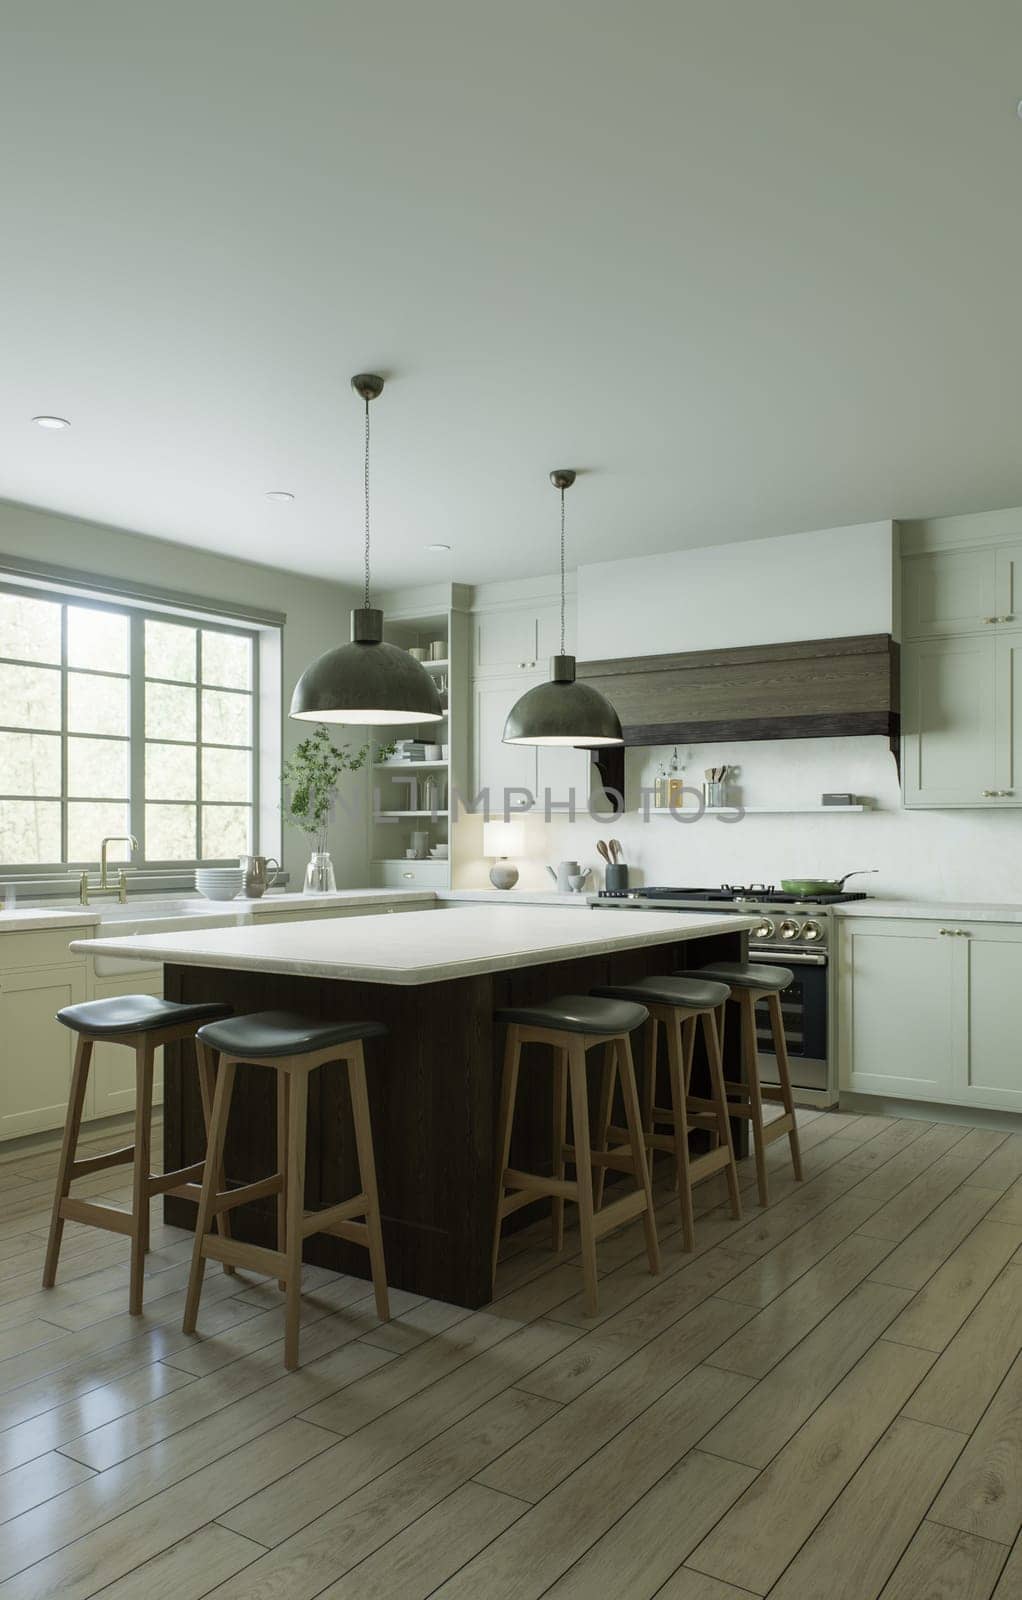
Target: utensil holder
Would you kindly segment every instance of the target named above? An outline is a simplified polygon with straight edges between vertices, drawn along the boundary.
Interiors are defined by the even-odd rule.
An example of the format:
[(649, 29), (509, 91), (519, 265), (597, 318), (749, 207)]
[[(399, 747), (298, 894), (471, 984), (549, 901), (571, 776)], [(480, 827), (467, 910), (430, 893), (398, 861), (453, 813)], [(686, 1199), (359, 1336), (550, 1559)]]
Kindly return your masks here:
[(728, 795), (727, 786), (725, 782), (704, 781), (702, 786), (703, 802), (708, 809), (718, 809), (726, 807), (728, 803)]
[(619, 892), (627, 891), (629, 884), (629, 868), (625, 863), (608, 864), (605, 869), (605, 887), (608, 891)]

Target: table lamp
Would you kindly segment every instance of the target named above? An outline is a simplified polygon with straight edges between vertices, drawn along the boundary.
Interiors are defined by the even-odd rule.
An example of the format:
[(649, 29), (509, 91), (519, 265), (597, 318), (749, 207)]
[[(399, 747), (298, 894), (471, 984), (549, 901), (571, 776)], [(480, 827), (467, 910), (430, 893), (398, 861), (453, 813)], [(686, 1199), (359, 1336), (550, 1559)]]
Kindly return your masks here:
[(489, 873), (491, 883), (498, 889), (509, 890), (517, 883), (519, 875), (517, 867), (507, 860), (508, 856), (522, 854), (524, 849), (524, 829), (521, 821), (508, 821), (496, 820), (483, 822), (483, 854), (496, 860)]

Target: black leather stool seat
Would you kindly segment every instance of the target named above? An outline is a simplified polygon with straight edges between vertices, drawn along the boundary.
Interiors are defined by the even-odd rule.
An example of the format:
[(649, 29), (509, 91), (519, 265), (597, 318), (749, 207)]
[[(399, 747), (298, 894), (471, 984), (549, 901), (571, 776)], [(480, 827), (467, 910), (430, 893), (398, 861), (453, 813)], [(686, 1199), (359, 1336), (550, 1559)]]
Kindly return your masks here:
[(678, 974), (665, 976), (649, 976), (637, 979), (627, 984), (598, 986), (591, 992), (597, 996), (603, 996), (649, 1004), (698, 1010), (715, 1008), (727, 1001), (729, 990), (725, 984), (709, 980), (701, 975)]
[(57, 1012), (57, 1020), (72, 1030), (109, 1037), (212, 1021), (231, 1016), (232, 1006), (218, 1003), (179, 1003), (144, 994), (120, 996), (80, 1003), (63, 1008)]
[(725, 983), (734, 988), (764, 991), (779, 991), (789, 987), (795, 975), (791, 969), (770, 964), (747, 962), (722, 962), (699, 970), (698, 977)]
[(232, 1017), (222, 1022), (212, 1022), (199, 1030), (198, 1037), (205, 1044), (230, 1056), (251, 1060), (291, 1056), (317, 1052), (329, 1047), (385, 1035), (388, 1030), (384, 1024), (372, 1021), (330, 1021), (291, 1012), (271, 1011)]
[(547, 1029), (595, 1035), (617, 1035), (629, 1033), (646, 1021), (648, 1013), (644, 1006), (623, 1000), (589, 995), (561, 995), (548, 1002), (532, 1006), (506, 1008), (496, 1011), (497, 1018), (503, 1022)]

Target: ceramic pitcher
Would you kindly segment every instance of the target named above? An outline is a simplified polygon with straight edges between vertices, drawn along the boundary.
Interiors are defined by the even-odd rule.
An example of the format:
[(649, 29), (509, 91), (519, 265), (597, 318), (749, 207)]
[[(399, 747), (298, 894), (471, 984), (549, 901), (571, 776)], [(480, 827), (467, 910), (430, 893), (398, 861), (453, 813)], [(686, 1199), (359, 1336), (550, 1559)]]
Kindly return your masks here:
[(279, 863), (273, 858), (255, 855), (241, 855), (239, 863), (245, 873), (244, 884), (244, 897), (249, 898), (260, 898), (275, 881), (280, 869)]

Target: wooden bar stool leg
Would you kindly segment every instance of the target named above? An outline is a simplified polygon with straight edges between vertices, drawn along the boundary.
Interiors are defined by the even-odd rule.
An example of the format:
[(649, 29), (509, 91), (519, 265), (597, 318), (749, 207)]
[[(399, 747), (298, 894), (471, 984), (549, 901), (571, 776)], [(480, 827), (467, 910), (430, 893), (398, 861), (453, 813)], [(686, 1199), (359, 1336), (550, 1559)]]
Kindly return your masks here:
[(504, 1175), (509, 1163), (514, 1111), (518, 1079), (521, 1048), (518, 1027), (513, 1024), (508, 1027), (505, 1046), (498, 1128), (496, 1203), (491, 1268), (491, 1281), (495, 1283), (503, 1214), (504, 1188)]
[(716, 1015), (712, 1010), (702, 1013), (701, 1023), (709, 1067), (710, 1090), (716, 1111), (719, 1143), (724, 1145), (728, 1154), (728, 1162), (725, 1171), (731, 1204), (732, 1216), (736, 1219), (743, 1217), (739, 1182), (728, 1113), (721, 1050), (717, 1032)]
[(574, 1036), (568, 1048), (569, 1076), (576, 1169), (576, 1180), (586, 1312), (593, 1317), (598, 1312), (598, 1299), (591, 1155), (592, 1151), (588, 1101), (585, 1047), (581, 1036)]
[[(554, 1069), (552, 1147), (553, 1151), (552, 1174), (557, 1179), (564, 1180), (566, 1166), (564, 1152), (567, 1139), (567, 1110), (568, 1066), (567, 1051), (558, 1048), (555, 1052), (555, 1065)], [(552, 1249), (556, 1252), (563, 1250), (564, 1232), (564, 1212), (565, 1202), (563, 1196), (554, 1196), (551, 1203)]]
[(204, 1241), (214, 1222), (214, 1203), (218, 1190), (218, 1174), (221, 1168), (236, 1069), (234, 1061), (221, 1061), (217, 1075), (198, 1212), (190, 1273), (182, 1327), (185, 1333), (195, 1333), (198, 1309), (205, 1266)]
[[(196, 1037), (194, 1043), (207, 1148), (208, 1153), (210, 1127), (216, 1080), (215, 1053)], [(216, 1214), (216, 1224), (220, 1238), (231, 1238), (229, 1214), (225, 1211)], [(222, 1164), (216, 1180), (218, 1192), (226, 1189), (226, 1180)], [(223, 1263), (223, 1271), (230, 1276), (235, 1274), (234, 1265)]]
[(797, 1181), (802, 1181), (803, 1175), (800, 1147), (790, 1076), (790, 1070), (779, 992), (770, 992), (767, 998), (782, 1098), (786, 1113), (791, 1117), (791, 1125), (788, 1137), (794, 1175)]
[[(611, 1038), (605, 1046), (599, 1093), (597, 1119), (597, 1131), (594, 1149), (605, 1153), (609, 1148), (609, 1131), (611, 1123), (617, 1064), (617, 1041)], [(601, 1209), (603, 1203), (606, 1169), (602, 1164), (596, 1170), (594, 1189), (594, 1203), (596, 1210)]]
[[(286, 1187), (288, 1143), (288, 1083), (286, 1073), (278, 1071), (276, 1075), (276, 1135), (277, 1173), (284, 1180), (276, 1201), (277, 1221), (277, 1249), (281, 1254), (285, 1253), (287, 1232), (287, 1210)], [(278, 1279), (278, 1288), (283, 1292), (286, 1288), (285, 1279)]]
[(688, 1136), (686, 1083), (690, 1074), (695, 1019), (682, 1020), (676, 1011), (665, 1024), (668, 1048), (668, 1061), (673, 1119), (676, 1178), (682, 1222), (683, 1248), (690, 1253), (695, 1246), (694, 1216)]
[[(646, 1024), (644, 1041), (645, 1063), (642, 1112), (644, 1131), (648, 1137), (654, 1130), (654, 1115), (658, 1052), (658, 1019), (651, 1013)], [(654, 1154), (650, 1149), (650, 1162)]]
[(145, 1255), (148, 1248), (150, 1199), (149, 1194), (149, 1180), (151, 1176), (151, 1131), (154, 1046), (151, 1038), (144, 1035), (136, 1040), (136, 1093), (129, 1306), (129, 1314), (136, 1315), (142, 1313)]
[(651, 1186), (638, 1096), (629, 1037), (623, 1034), (618, 1041), (618, 1064), (628, 1131), (638, 1187), (644, 1191), (646, 1203), (643, 1215), (643, 1221), (650, 1272), (657, 1275), (661, 1269), (659, 1247), (654, 1214)]
[(365, 1220), (368, 1233), (370, 1265), (377, 1313), (382, 1322), (388, 1321), (390, 1315), (385, 1262), (369, 1104), (362, 1041), (358, 1042), (347, 1063), (354, 1127), (362, 1190), (367, 1200)]
[(42, 1281), (43, 1287), (49, 1288), (54, 1286), (64, 1227), (61, 1205), (70, 1192), (72, 1171), (79, 1135), (93, 1049), (93, 1041), (79, 1034), (77, 1040), (58, 1169), (56, 1186)]
[(308, 1073), (301, 1070), (289, 1072), (287, 1173), (286, 1196), (287, 1208), (285, 1334), (285, 1366), (290, 1370), (297, 1369), (299, 1362), (302, 1264), (308, 1087)]
[(769, 1203), (768, 1177), (765, 1154), (763, 1110), (757, 1053), (755, 1005), (751, 991), (741, 990), (738, 997), (741, 1015), (740, 1030), (745, 1082), (750, 1106), (759, 1202), (765, 1208)]

